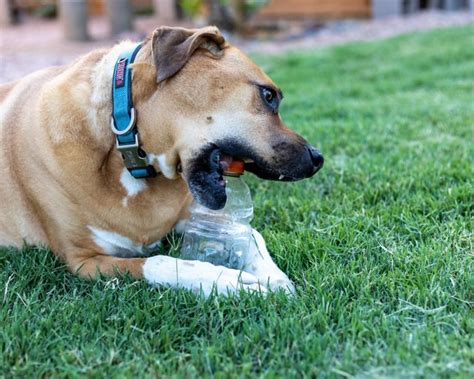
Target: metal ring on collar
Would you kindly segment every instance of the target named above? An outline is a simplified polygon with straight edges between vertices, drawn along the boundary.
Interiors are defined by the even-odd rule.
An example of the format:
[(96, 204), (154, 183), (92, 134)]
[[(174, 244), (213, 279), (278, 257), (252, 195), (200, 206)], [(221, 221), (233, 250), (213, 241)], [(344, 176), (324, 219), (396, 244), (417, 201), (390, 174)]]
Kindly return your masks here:
[(115, 135), (121, 136), (126, 134), (130, 132), (133, 128), (135, 126), (136, 118), (136, 113), (134, 107), (130, 108), (130, 121), (126, 128), (122, 130), (118, 130), (115, 125), (114, 117), (112, 115), (111, 120), (111, 128)]

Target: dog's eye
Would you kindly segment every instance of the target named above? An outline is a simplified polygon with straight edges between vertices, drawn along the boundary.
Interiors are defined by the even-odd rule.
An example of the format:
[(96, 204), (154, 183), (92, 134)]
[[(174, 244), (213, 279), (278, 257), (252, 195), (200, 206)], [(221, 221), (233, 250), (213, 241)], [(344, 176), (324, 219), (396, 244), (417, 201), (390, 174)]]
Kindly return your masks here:
[(260, 94), (265, 104), (271, 109), (273, 113), (277, 113), (278, 111), (279, 103), (279, 99), (274, 89), (267, 87), (261, 86), (260, 89)]
[(271, 92), (273, 91), (265, 90), (264, 91), (265, 101), (266, 99), (267, 103), (271, 103), (274, 97), (273, 93)]

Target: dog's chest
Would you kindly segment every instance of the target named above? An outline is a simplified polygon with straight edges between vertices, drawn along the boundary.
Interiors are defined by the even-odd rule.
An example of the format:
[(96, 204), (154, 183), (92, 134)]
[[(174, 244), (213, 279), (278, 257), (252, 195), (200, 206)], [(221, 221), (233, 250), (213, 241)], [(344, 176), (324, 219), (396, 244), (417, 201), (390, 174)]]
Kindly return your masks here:
[[(163, 180), (154, 182), (134, 179), (124, 168), (120, 176), (120, 184), (124, 190), (116, 200), (114, 212), (99, 212), (108, 216), (98, 222), (97, 213), (93, 214), (87, 226), (89, 233), (89, 237), (100, 250), (109, 255), (125, 258), (147, 256), (157, 251), (161, 244), (161, 238), (170, 232), (174, 226), (179, 226), (179, 218), (182, 213), (183, 208), (187, 208), (189, 196), (186, 186), (180, 181)], [(106, 227), (98, 225), (110, 225), (110, 229)]]
[(89, 226), (89, 230), (91, 231), (91, 237), (95, 244), (101, 248), (106, 253), (110, 255), (124, 258), (133, 257), (146, 256), (157, 250), (161, 244), (161, 241), (156, 241), (147, 245), (135, 243), (130, 239), (117, 233)]

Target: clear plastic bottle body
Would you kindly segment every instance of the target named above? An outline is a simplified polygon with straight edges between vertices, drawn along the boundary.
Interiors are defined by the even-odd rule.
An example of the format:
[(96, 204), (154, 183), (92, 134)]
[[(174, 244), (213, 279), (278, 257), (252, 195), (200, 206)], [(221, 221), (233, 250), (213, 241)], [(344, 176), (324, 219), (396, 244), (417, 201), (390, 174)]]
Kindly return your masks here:
[(252, 230), (249, 223), (253, 215), (253, 206), (249, 188), (239, 176), (225, 176), (227, 200), (223, 209), (215, 211), (207, 208), (195, 202), (191, 207), (191, 216), (186, 225), (182, 248), (181, 258), (205, 261), (214, 264), (236, 269), (242, 269), (249, 249)]

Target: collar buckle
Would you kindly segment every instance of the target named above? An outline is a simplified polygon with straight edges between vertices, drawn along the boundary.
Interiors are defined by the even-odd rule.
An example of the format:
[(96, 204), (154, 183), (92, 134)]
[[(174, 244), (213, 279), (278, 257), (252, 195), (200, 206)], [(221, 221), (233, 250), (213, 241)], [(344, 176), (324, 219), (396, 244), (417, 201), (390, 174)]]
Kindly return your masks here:
[(138, 141), (138, 136), (136, 133), (134, 136), (134, 140), (132, 143), (122, 144), (117, 140), (116, 143), (117, 150), (121, 153), (126, 167), (129, 170), (137, 168), (146, 168), (148, 165), (148, 161), (145, 153), (140, 149)]

